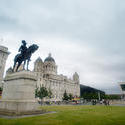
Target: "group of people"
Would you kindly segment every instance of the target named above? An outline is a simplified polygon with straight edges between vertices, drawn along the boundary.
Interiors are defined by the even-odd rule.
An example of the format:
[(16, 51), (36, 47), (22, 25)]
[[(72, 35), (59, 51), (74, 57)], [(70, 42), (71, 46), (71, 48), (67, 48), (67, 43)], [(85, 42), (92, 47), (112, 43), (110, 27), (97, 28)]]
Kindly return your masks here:
[(104, 99), (100, 101), (94, 100), (90, 101), (92, 102), (92, 105), (96, 105), (97, 103), (107, 105), (107, 106), (110, 105), (110, 104), (109, 100)]
[(109, 100), (104, 99), (102, 102), (104, 105), (110, 105)]

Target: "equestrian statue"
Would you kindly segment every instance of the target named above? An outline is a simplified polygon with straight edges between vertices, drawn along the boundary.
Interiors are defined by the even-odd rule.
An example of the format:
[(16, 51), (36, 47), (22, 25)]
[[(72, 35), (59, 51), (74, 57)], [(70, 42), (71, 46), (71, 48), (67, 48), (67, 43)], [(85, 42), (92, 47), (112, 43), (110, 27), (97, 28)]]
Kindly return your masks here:
[[(21, 52), (15, 56), (14, 61), (13, 72), (15, 70), (17, 72), (21, 64), (24, 62), (23, 66), (23, 70), (25, 70), (25, 66), (27, 62), (27, 70), (30, 70), (28, 69), (29, 63), (29, 61), (32, 61), (30, 59), (32, 55), (39, 47), (35, 44), (32, 45), (27, 48), (26, 44), (27, 44), (25, 40), (22, 40), (22, 44), (18, 51), (19, 52)], [(17, 67), (16, 65), (17, 63)], [(15, 68), (16, 66), (16, 70)]]

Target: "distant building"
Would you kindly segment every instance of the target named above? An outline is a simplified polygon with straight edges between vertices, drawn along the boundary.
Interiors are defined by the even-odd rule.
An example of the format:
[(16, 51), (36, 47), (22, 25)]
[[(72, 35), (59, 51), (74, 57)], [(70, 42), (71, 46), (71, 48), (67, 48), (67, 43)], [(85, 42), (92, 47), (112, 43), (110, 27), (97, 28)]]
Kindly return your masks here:
[(50, 53), (49, 55), (44, 61), (44, 63), (40, 57), (35, 61), (34, 66), (34, 71), (36, 75), (38, 80), (37, 82), (37, 86), (43, 85), (45, 87), (49, 90), (50, 89), (52, 91), (53, 95), (51, 99), (48, 100), (55, 101), (62, 101), (63, 95), (65, 91), (69, 94), (72, 94), (75, 98), (76, 96), (79, 97), (80, 95), (80, 90), (79, 77), (77, 73), (75, 72), (72, 78), (72, 79), (67, 78), (67, 76), (62, 75), (58, 75), (57, 72), (57, 66), (55, 61), (51, 55)]
[(2, 87), (2, 84), (4, 72), (7, 58), (9, 54), (8, 50), (9, 49), (3, 46), (0, 46), (0, 87)]
[(94, 88), (92, 87), (87, 86), (80, 84), (80, 93), (81, 97), (84, 93), (98, 93), (99, 92), (101, 94), (105, 94), (105, 92)]

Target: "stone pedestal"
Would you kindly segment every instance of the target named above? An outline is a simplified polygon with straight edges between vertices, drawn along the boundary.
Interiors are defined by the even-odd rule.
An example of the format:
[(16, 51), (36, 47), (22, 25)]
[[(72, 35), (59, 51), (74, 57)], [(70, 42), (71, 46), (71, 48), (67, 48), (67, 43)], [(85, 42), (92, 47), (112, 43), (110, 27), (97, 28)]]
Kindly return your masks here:
[(35, 99), (35, 93), (36, 81), (37, 81), (36, 77), (33, 72), (27, 71), (19, 71), (21, 72), (10, 73), (12, 74), (7, 74), (4, 81), (5, 81), (3, 89), (2, 98), (2, 100), (0, 100), (0, 109), (2, 110), (6, 110), (18, 112), (22, 112), (33, 111), (37, 110), (39, 105)]

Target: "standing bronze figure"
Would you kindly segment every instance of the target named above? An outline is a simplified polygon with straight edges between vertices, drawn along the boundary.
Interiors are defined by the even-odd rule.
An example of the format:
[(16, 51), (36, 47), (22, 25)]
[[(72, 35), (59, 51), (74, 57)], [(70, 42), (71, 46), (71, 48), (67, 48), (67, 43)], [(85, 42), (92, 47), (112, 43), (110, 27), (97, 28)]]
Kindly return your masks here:
[(23, 69), (24, 71), (25, 69), (25, 65), (27, 61), (27, 69), (28, 71), (28, 67), (30, 59), (32, 55), (39, 47), (35, 44), (32, 45), (27, 48), (26, 45), (26, 41), (24, 40), (22, 40), (22, 44), (20, 48), (19, 47), (19, 52), (22, 52), (18, 54), (17, 54), (14, 59), (14, 63), (13, 70), (14, 71), (16, 65), (18, 62), (17, 68), (16, 66), (16, 71), (18, 71), (18, 69), (23, 62), (24, 62)]

